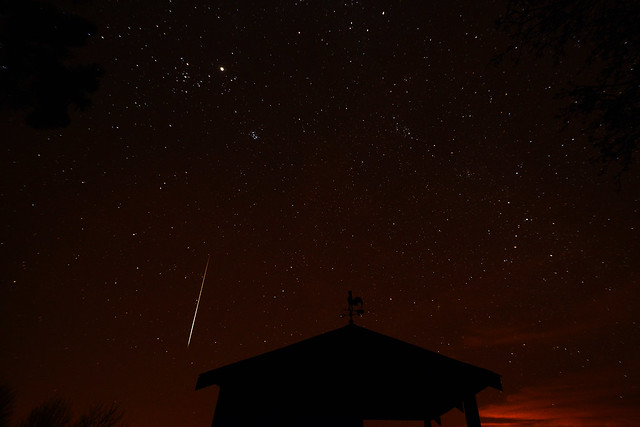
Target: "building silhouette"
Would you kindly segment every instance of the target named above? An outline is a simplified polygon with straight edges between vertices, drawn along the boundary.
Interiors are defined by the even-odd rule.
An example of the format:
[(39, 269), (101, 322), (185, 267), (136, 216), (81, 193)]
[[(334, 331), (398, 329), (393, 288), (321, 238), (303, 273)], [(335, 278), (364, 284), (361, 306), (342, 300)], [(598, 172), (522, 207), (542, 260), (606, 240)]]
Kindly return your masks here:
[(351, 322), (346, 326), (264, 354), (234, 363), (200, 374), (197, 380), (196, 390), (216, 384), (221, 387), (211, 427), (264, 427), (268, 426), (351, 427), (363, 426), (363, 420), (424, 420), (426, 426), (430, 426), (433, 419), (440, 424), (440, 417), (455, 407), (465, 412), (468, 427), (481, 427), (475, 395), (489, 386), (502, 391), (501, 377), (491, 371), (461, 362), (356, 325)]

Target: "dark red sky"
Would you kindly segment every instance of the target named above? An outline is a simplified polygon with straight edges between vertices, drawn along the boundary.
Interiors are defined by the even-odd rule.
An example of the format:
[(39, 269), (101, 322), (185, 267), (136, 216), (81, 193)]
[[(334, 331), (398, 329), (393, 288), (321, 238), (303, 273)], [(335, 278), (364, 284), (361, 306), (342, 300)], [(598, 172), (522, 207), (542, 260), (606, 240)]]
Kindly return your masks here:
[[(403, 1), (104, 1), (77, 4), (76, 10), (100, 28), (87, 47), (77, 52), (78, 61), (97, 61), (106, 70), (89, 112), (74, 112), (68, 129), (37, 132), (23, 125), (21, 115), (2, 114), (1, 198), (2, 216), (0, 307), (0, 379), (16, 389), (16, 419), (38, 403), (55, 396), (67, 398), (78, 411), (94, 402), (118, 402), (132, 426), (209, 426), (217, 397), (216, 387), (194, 392), (197, 374), (340, 327), (347, 289), (364, 298), (367, 313), (360, 325), (502, 374), (504, 391), (487, 390), (478, 396), (483, 426), (634, 426), (640, 418), (639, 227), (638, 165), (624, 175), (621, 189), (588, 160), (594, 153), (574, 122), (562, 134), (557, 116), (564, 103), (554, 97), (576, 73), (572, 61), (525, 57), (520, 65), (490, 63), (508, 40), (493, 27), (504, 3), (458, 0), (443, 2)], [(190, 349), (186, 344), (207, 255), (211, 261)], [(445, 425), (457, 426), (461, 419), (454, 415)]]

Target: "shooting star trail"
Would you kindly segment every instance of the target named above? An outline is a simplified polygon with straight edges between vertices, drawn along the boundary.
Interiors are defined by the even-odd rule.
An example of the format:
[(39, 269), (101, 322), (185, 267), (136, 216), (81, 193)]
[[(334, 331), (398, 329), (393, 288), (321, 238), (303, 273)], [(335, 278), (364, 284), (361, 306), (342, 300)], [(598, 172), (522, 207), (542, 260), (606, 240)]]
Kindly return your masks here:
[(207, 260), (207, 261), (203, 277), (199, 294), (197, 300), (197, 302), (194, 315), (190, 332), (187, 345), (187, 348), (189, 348), (190, 343), (195, 324), (197, 314), (201, 297), (205, 281), (209, 263), (210, 257), (210, 255)]

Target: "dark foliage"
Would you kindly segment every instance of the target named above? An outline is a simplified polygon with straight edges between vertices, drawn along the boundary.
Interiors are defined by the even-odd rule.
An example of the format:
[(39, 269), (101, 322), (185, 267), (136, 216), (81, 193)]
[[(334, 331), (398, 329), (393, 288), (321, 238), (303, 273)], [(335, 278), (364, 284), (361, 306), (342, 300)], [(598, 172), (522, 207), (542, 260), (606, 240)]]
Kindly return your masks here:
[(20, 425), (20, 427), (68, 427), (71, 422), (71, 411), (69, 405), (64, 401), (57, 399), (53, 399), (42, 404), (31, 411), (28, 416)]
[(121, 421), (124, 417), (124, 413), (116, 404), (105, 405), (107, 404), (102, 404), (93, 406), (81, 416), (81, 417), (74, 425), (74, 427), (113, 427), (122, 425)]
[(105, 405), (96, 405), (87, 410), (77, 421), (72, 421), (72, 412), (69, 404), (63, 400), (57, 399), (52, 399), (33, 409), (25, 420), (19, 424), (22, 427), (111, 427), (122, 426), (122, 420), (124, 416), (124, 412), (115, 404)]
[(13, 411), (13, 407), (15, 398), (15, 393), (11, 388), (4, 384), (0, 384), (0, 427), (8, 426)]
[(31, 0), (0, 0), (0, 108), (26, 113), (26, 119), (29, 125), (35, 128), (51, 128), (67, 126), (70, 121), (68, 108), (73, 105), (81, 109), (87, 108), (90, 103), (88, 95), (97, 89), (101, 70), (97, 65), (80, 65), (73, 62), (72, 49), (85, 45), (88, 37), (95, 33), (95, 26), (82, 18), (58, 10), (51, 5)]
[[(114, 403), (93, 405), (78, 418), (73, 420), (71, 407), (66, 401), (59, 399), (52, 399), (31, 410), (25, 419), (16, 425), (20, 427), (118, 427), (123, 426), (124, 411)], [(0, 427), (6, 427), (12, 425), (11, 420), (13, 413), (15, 394), (12, 388), (4, 384), (0, 384)]]
[(570, 97), (571, 103), (564, 113), (566, 119), (577, 114), (586, 118), (585, 133), (600, 153), (597, 160), (601, 162), (603, 170), (612, 165), (617, 165), (618, 176), (629, 168), (640, 141), (640, 79), (640, 2), (633, 0), (510, 0), (504, 16), (497, 23), (512, 37), (513, 43), (497, 60), (509, 56), (518, 60), (526, 50), (540, 56), (552, 55), (559, 62), (570, 53), (582, 52), (574, 57), (582, 57), (582, 62), (570, 82), (571, 88), (559, 95)]

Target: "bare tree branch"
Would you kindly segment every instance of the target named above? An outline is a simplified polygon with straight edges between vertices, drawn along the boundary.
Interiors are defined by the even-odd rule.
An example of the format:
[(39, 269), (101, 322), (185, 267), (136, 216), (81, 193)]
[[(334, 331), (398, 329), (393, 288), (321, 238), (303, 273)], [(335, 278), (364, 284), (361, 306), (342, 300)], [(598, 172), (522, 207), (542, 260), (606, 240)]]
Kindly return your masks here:
[(511, 56), (517, 63), (526, 50), (537, 56), (551, 56), (557, 61), (561, 61), (570, 52), (584, 52), (583, 63), (569, 80), (570, 89), (559, 94), (570, 101), (563, 113), (565, 120), (581, 116), (585, 121), (584, 133), (599, 151), (598, 161), (604, 171), (612, 166), (618, 168), (618, 177), (629, 168), (640, 145), (640, 133), (637, 129), (640, 122), (640, 25), (640, 2), (628, 0), (510, 0), (504, 14), (498, 21), (498, 26), (508, 33), (514, 42), (496, 57), (497, 62)]

